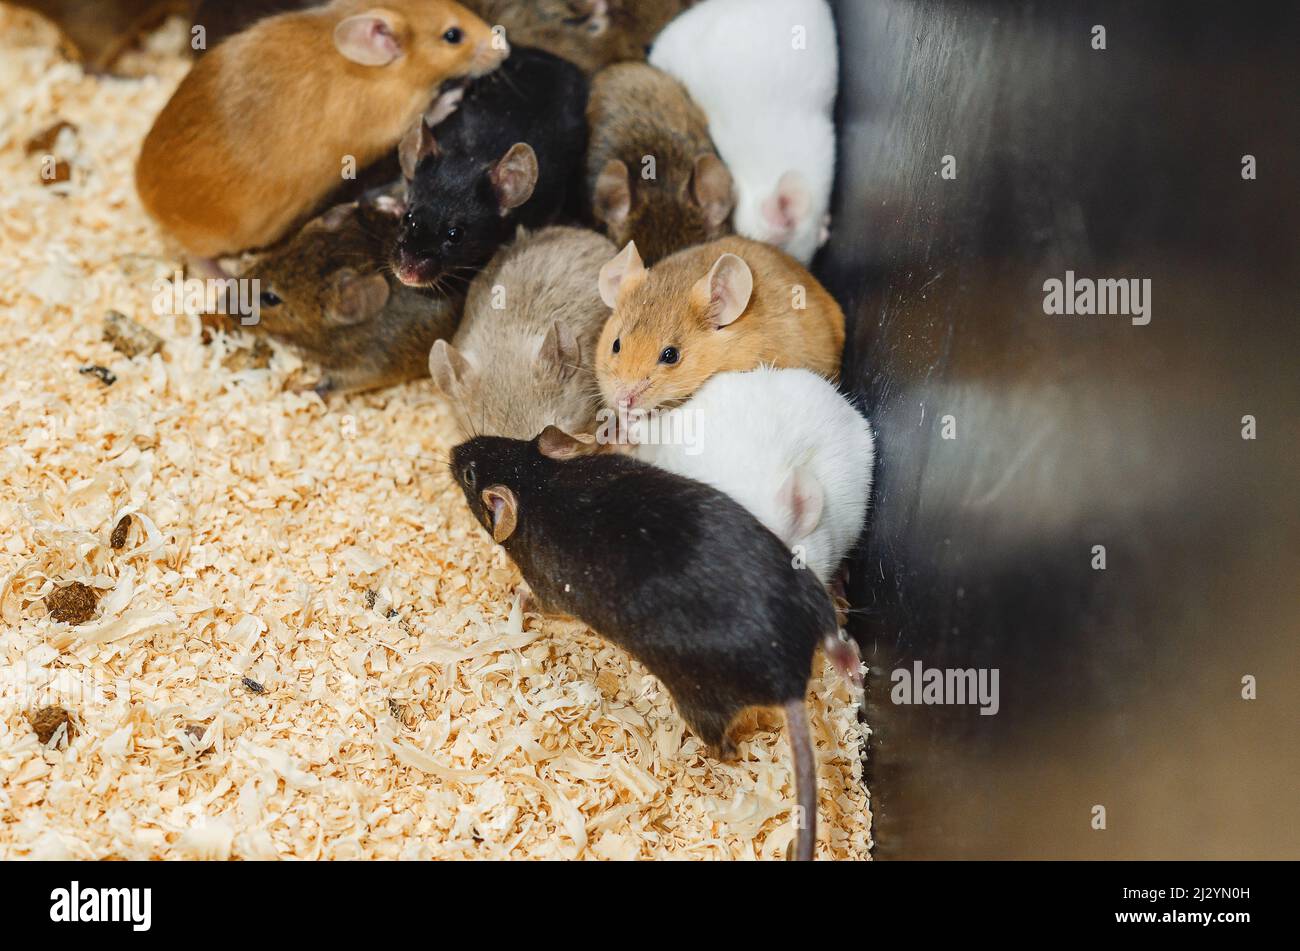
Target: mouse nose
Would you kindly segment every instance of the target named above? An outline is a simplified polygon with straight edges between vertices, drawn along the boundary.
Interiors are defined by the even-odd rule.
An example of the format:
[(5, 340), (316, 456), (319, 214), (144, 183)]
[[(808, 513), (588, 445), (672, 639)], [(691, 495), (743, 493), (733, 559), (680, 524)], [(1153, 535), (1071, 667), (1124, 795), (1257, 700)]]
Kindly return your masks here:
[(636, 384), (629, 386), (623, 386), (617, 393), (618, 400), (617, 401), (620, 405), (624, 405), (629, 409), (635, 409), (639, 400), (640, 400), (649, 386), (649, 380), (643, 380)]
[(475, 51), (474, 60), (474, 75), (481, 75), (494, 69), (507, 58), (511, 50), (509, 44), (503, 35), (495, 35), (490, 39), (480, 41)]

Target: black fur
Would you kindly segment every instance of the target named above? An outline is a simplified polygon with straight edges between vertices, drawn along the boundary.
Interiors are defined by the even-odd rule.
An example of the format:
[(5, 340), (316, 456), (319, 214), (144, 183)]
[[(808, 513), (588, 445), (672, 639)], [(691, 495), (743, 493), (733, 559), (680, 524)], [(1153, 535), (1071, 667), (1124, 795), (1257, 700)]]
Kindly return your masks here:
[(688, 725), (716, 751), (727, 751), (726, 731), (736, 715), (749, 706), (776, 706), (804, 698), (816, 646), (837, 628), (833, 604), (812, 572), (793, 567), (791, 553), (739, 503), (709, 486), (620, 455), (593, 455), (558, 462), (542, 455), (535, 442), (480, 436), (453, 449), (452, 469), (475, 515), (491, 534), (491, 515), (480, 494), (495, 483), (512, 489), (518, 501), (518, 525), (503, 544), (541, 604), (571, 614), (639, 658), (667, 686)]
[[(457, 110), (432, 130), (441, 154), (421, 158), (407, 187), (407, 210), (393, 256), (395, 270), (404, 262), (420, 261), (421, 283), (432, 283), (445, 274), (466, 273), (485, 264), (500, 245), (513, 238), (518, 225), (533, 228), (564, 220), (576, 220), (580, 212), (587, 136), (586, 109), (589, 85), (581, 71), (566, 60), (536, 49), (515, 47), (499, 69), (469, 85)], [(502, 216), (488, 174), (492, 166), (520, 141), (532, 147), (538, 162), (538, 181), (529, 200)], [(454, 227), (461, 233), (458, 244), (446, 240), (447, 232)]]

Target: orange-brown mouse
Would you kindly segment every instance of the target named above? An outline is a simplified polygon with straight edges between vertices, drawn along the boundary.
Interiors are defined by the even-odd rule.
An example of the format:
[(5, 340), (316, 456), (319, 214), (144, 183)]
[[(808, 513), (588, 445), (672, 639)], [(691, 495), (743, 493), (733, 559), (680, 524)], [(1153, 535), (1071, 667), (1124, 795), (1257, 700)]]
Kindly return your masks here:
[(193, 255), (204, 259), (270, 244), (283, 236), (340, 184), (345, 168), (362, 169), (395, 147), (408, 126), (427, 108), (440, 82), (490, 73), (509, 51), (481, 19), (449, 0), (336, 0), (323, 7), (271, 16), (224, 41), (195, 63), (155, 122), (144, 143), (136, 169), (137, 188), (145, 209)]
[(712, 146), (707, 119), (679, 81), (644, 63), (620, 63), (600, 71), (592, 81), (587, 111), (590, 134), (586, 173), (593, 215), (617, 246), (633, 240), (650, 266), (672, 252), (730, 233), (728, 222), (734, 203), (732, 177)]
[(145, 31), (155, 26), (169, 14), (184, 12), (188, 0), (11, 0), (15, 5), (34, 11), (51, 21), (57, 26), (87, 69), (93, 72), (103, 72), (109, 70), (121, 54)]
[(388, 270), (385, 257), (398, 228), (401, 207), (389, 197), (383, 196), (336, 206), (308, 223), (287, 241), (267, 251), (242, 272), (241, 278), (259, 281), (258, 323), (251, 329), (273, 335), (294, 345), (320, 364), (324, 372), (316, 388), (319, 393), (359, 391), (428, 376), (429, 352), (435, 341), (452, 336), (460, 317), (465, 296), (405, 287)]
[(613, 63), (646, 59), (646, 48), (663, 27), (676, 15), (691, 5), (692, 0), (466, 0), (466, 4), (488, 22), (503, 27), (510, 42), (542, 49), (569, 60), (589, 74)]
[(676, 253), (647, 270), (632, 242), (601, 269), (600, 296), (613, 310), (597, 345), (596, 370), (602, 395), (608, 406), (644, 410), (674, 405), (689, 398), (709, 377), (718, 372), (751, 370), (761, 365), (806, 368), (833, 380), (838, 374), (845, 336), (843, 312), (830, 293), (793, 258), (770, 245), (738, 237), (729, 237)]

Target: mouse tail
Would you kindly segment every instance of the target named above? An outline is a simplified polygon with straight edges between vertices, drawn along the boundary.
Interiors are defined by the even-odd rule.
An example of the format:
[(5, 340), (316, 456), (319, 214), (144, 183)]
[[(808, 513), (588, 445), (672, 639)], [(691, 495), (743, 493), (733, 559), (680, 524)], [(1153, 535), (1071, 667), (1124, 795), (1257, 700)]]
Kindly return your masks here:
[(799, 861), (813, 861), (817, 821), (817, 788), (815, 751), (803, 696), (785, 702), (784, 709), (792, 753), (796, 785), (797, 807), (796, 819), (797, 839), (793, 858)]

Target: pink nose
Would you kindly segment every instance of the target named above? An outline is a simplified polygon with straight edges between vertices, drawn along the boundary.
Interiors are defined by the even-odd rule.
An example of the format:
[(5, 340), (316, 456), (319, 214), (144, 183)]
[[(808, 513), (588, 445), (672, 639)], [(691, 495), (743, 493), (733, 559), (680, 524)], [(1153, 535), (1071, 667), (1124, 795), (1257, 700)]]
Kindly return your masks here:
[(645, 392), (649, 384), (647, 380), (634, 386), (621, 388), (618, 392), (618, 397), (617, 401), (620, 405), (624, 405), (629, 409), (635, 408), (638, 400)]

